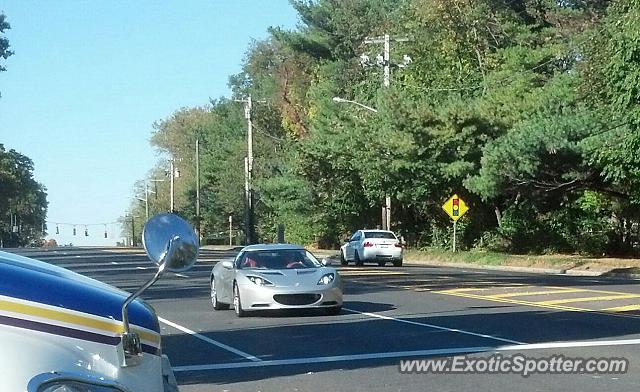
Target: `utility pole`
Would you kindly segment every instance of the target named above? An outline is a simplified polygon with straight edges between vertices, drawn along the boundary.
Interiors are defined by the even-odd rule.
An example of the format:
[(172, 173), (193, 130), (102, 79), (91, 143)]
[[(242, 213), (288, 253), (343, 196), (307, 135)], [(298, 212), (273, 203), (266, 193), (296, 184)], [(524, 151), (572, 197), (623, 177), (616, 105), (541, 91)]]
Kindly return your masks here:
[(247, 223), (246, 229), (247, 231), (247, 244), (252, 244), (254, 241), (254, 214), (252, 182), (253, 164), (253, 129), (251, 117), (252, 103), (252, 98), (249, 94), (245, 102), (245, 117), (247, 121), (247, 154), (246, 177), (247, 185), (246, 183)]
[(252, 243), (251, 238), (251, 208), (252, 210), (251, 201), (250, 178), (250, 174), (248, 161), (248, 157), (244, 157), (245, 179), (245, 212), (244, 216), (245, 224), (245, 244), (248, 245)]
[(145, 205), (146, 221), (150, 220), (149, 219), (149, 204), (148, 200), (149, 194), (148, 183), (149, 182), (145, 181)]
[(174, 159), (175, 158), (171, 157), (170, 164), (170, 212), (173, 213), (174, 211), (174, 178), (175, 172)]
[(200, 158), (199, 153), (199, 138), (196, 138), (195, 148), (196, 168), (196, 228), (199, 240), (202, 240), (201, 232), (200, 201), (200, 171), (199, 162)]
[(131, 233), (132, 237), (132, 241), (131, 242), (133, 247), (137, 246), (136, 245), (135, 236), (135, 222), (133, 214), (131, 217), (131, 228), (132, 232)]
[(253, 103), (251, 95), (248, 95), (246, 99), (238, 100), (235, 101), (244, 103), (244, 110), (245, 118), (247, 121), (247, 157), (245, 157), (245, 238), (246, 244), (251, 244), (255, 241), (254, 234), (254, 215), (253, 196), (252, 185), (253, 163), (253, 129), (251, 115), (252, 105)]
[(233, 219), (232, 215), (229, 215), (228, 219), (229, 223), (229, 245), (231, 246), (233, 245), (232, 241), (233, 237)]
[[(390, 43), (392, 39), (395, 42), (405, 42), (411, 39), (404, 37), (397, 37), (391, 38), (389, 34), (385, 34), (380, 37), (365, 38), (364, 44), (383, 44), (383, 54), (378, 56), (378, 64), (383, 66), (383, 86), (387, 89), (390, 85)], [(382, 222), (382, 230), (391, 230), (391, 199), (389, 195), (385, 195), (385, 203), (382, 208), (381, 218)], [(410, 57), (404, 55), (404, 63), (402, 66), (408, 65), (411, 61)], [(363, 54), (362, 59), (368, 61), (368, 56), (364, 55)]]

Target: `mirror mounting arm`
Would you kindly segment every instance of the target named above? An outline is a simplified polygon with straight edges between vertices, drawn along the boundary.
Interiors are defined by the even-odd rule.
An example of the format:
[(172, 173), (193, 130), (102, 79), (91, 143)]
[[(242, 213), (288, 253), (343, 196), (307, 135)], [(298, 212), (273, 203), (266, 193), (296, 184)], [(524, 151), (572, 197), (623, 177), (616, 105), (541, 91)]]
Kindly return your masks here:
[(151, 286), (164, 274), (165, 270), (167, 256), (171, 257), (174, 250), (173, 247), (174, 241), (180, 238), (175, 235), (169, 242), (166, 250), (163, 255), (162, 260), (159, 264), (158, 270), (154, 276), (135, 292), (128, 297), (123, 304), (122, 308), (123, 332), (122, 338), (123, 348), (125, 356), (123, 366), (136, 366), (141, 362), (142, 354), (141, 342), (138, 333), (131, 332), (129, 323), (128, 310), (129, 305), (147, 289)]

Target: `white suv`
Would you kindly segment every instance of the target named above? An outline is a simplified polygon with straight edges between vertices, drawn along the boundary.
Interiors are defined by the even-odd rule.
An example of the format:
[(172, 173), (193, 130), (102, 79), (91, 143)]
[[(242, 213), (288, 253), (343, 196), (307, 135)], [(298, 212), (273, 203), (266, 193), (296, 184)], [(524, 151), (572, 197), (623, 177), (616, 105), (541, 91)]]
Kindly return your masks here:
[(341, 248), (340, 256), (342, 265), (347, 265), (351, 260), (358, 266), (362, 265), (366, 262), (377, 262), (379, 266), (384, 266), (387, 261), (391, 261), (395, 267), (402, 266), (403, 258), (403, 250), (399, 240), (393, 232), (384, 230), (357, 230), (351, 237)]

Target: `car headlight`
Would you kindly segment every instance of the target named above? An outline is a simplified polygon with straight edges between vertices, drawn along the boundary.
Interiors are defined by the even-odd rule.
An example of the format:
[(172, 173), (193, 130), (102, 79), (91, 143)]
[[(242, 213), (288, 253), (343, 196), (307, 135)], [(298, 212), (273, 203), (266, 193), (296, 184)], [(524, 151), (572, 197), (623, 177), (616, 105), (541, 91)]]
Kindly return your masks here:
[(247, 276), (248, 279), (253, 283), (259, 286), (273, 286), (273, 283), (261, 277), (257, 276)]
[(335, 274), (333, 273), (329, 273), (324, 275), (323, 275), (317, 284), (320, 285), (327, 285), (331, 283), (335, 278)]
[(127, 392), (126, 389), (114, 381), (106, 380), (100, 377), (93, 377), (79, 374), (62, 372), (51, 372), (38, 375), (31, 379), (27, 387), (27, 392)]

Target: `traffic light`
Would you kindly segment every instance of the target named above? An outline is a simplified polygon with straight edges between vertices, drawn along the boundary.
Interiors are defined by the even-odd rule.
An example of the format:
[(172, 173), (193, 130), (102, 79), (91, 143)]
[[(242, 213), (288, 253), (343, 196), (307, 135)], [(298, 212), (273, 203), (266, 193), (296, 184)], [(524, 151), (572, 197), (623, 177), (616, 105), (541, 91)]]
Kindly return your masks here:
[(87, 227), (86, 229), (85, 227), (85, 236), (89, 236), (88, 231)]
[(74, 225), (73, 230), (73, 236), (77, 235), (76, 234), (76, 228)]
[(56, 234), (60, 234), (59, 231), (59, 227), (60, 226), (56, 225)]

